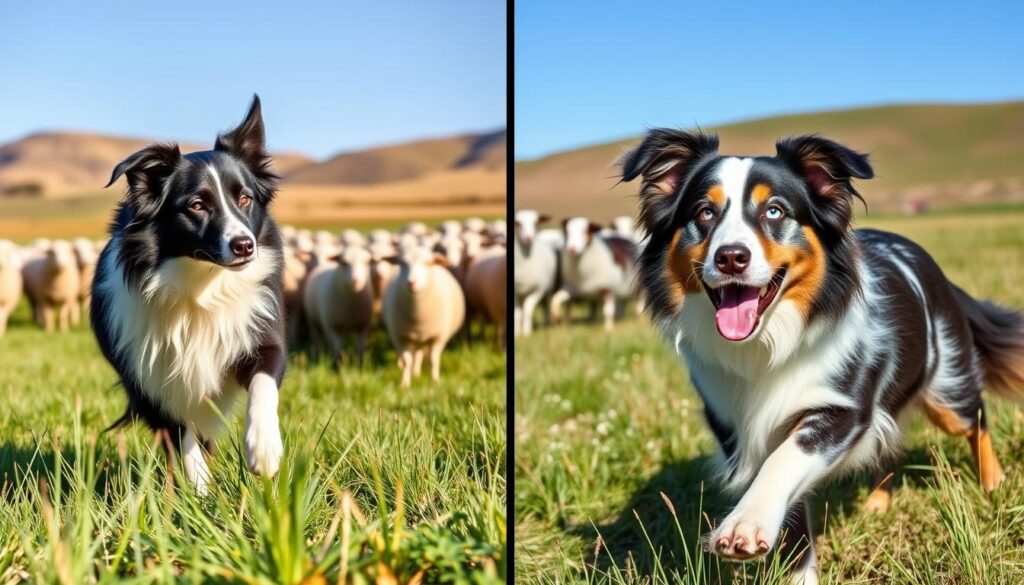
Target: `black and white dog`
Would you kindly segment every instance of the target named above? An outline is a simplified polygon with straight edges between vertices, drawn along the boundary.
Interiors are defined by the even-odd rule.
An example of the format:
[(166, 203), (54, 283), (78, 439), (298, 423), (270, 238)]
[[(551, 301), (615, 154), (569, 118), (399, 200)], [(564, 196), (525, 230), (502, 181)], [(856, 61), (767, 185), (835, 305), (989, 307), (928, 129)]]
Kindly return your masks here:
[[(787, 548), (795, 557), (794, 581), (809, 584), (819, 582), (805, 502), (809, 492), (828, 478), (867, 465), (883, 471), (894, 463), (900, 449), (899, 421), (906, 412), (918, 407), (944, 431), (969, 438), (984, 489), (994, 490), (1003, 477), (987, 428), (981, 393), (983, 385), (1013, 398), (1024, 398), (1024, 318), (1018, 313), (971, 297), (948, 281), (924, 249), (899, 236), (877, 230), (851, 230), (854, 199), (860, 197), (851, 181), (874, 176), (866, 156), (819, 136), (805, 136), (779, 140), (775, 157), (719, 156), (717, 136), (656, 128), (621, 159), (624, 181), (641, 177), (640, 219), (649, 236), (641, 256), (639, 277), (652, 318), (686, 362), (695, 387), (705, 403), (706, 418), (721, 447), (721, 474), (727, 489), (742, 497), (710, 536), (709, 546), (722, 557), (744, 560)], [(889, 493), (881, 488), (871, 495), (869, 507), (885, 509)]]
[(91, 319), (102, 352), (117, 371), (128, 398), (127, 412), (114, 426), (140, 419), (156, 430), (165, 431), (182, 455), (186, 476), (204, 493), (211, 477), (201, 447), (217, 436), (222, 420), (217, 410), (227, 415), (242, 389), (249, 391), (246, 442), (249, 469), (262, 476), (276, 475), (283, 452), (278, 416), (278, 394), (287, 361), (282, 312), (282, 247), (279, 233), (267, 210), (275, 194), (276, 176), (270, 172), (258, 95), (241, 125), (217, 138), (214, 150), (182, 155), (176, 144), (155, 144), (133, 154), (115, 168), (108, 186), (124, 175), (129, 185), (109, 230), (110, 240), (100, 256), (92, 290)]

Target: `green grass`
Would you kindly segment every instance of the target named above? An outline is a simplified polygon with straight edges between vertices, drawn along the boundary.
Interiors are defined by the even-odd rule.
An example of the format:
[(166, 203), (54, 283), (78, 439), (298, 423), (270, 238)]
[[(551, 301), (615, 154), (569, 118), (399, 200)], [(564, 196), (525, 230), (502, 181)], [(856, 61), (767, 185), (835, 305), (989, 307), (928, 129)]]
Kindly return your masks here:
[(272, 481), (261, 481), (246, 470), (241, 449), (242, 417), (234, 417), (211, 462), (214, 478), (212, 494), (200, 498), (185, 484), (181, 469), (168, 475), (162, 450), (141, 424), (122, 432), (100, 433), (124, 408), (123, 393), (85, 326), (65, 335), (48, 336), (29, 325), (26, 307), (21, 306), (0, 346), (0, 429), (0, 584), (15, 583), (308, 583), (503, 582), (506, 563), (505, 354), (491, 347), (456, 343), (445, 352), (441, 384), (420, 380), (401, 391), (394, 353), (382, 335), (376, 335), (366, 369), (343, 367), (340, 373), (301, 354), (293, 356), (281, 392), (281, 417), (286, 452), (280, 475)]
[[(681, 362), (643, 318), (623, 321), (612, 335), (586, 323), (546, 330), (516, 344), (515, 443), (516, 572), (522, 582), (557, 583), (785, 583), (777, 564), (721, 562), (702, 551), (699, 540), (714, 520), (723, 518), (732, 504), (708, 481), (708, 461), (715, 444), (703, 421), (702, 408)], [(918, 416), (912, 417), (905, 436), (906, 455), (896, 475), (892, 507), (887, 513), (871, 515), (860, 508), (871, 487), (868, 474), (841, 478), (818, 490), (811, 504), (823, 583), (1012, 584), (1024, 582), (1024, 409), (989, 397), (991, 429), (1008, 479), (990, 499), (980, 491), (966, 440), (945, 435)], [(872, 219), (861, 223), (903, 233), (928, 248), (951, 279), (971, 292), (1024, 310), (1024, 213)]]

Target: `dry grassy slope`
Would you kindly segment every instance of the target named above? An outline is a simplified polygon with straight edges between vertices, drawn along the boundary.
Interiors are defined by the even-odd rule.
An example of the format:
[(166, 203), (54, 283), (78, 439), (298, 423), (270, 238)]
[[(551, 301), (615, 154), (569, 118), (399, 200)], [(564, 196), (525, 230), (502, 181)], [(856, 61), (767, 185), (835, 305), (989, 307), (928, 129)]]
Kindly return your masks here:
[[(114, 167), (128, 155), (152, 143), (149, 139), (131, 138), (72, 132), (49, 132), (32, 134), (20, 140), (0, 146), (0, 191), (10, 186), (34, 182), (42, 185), (44, 198), (63, 197), (98, 191), (106, 184)], [(303, 154), (281, 153), (274, 156), (274, 170), (280, 174), (286, 174), (299, 167), (307, 166), (313, 160)], [(182, 152), (187, 152), (210, 149), (213, 143), (204, 145), (181, 143)]]
[[(989, 105), (922, 105), (890, 106), (774, 117), (710, 128), (720, 134), (723, 153), (772, 154), (777, 137), (805, 133), (819, 133), (871, 154), (878, 177), (861, 185), (871, 210), (896, 210), (909, 198), (926, 198), (936, 207), (1024, 199), (1024, 101)], [(616, 184), (616, 169), (611, 164), (627, 146), (635, 144), (636, 138), (560, 153), (535, 160), (515, 163), (517, 208), (534, 207), (559, 216), (586, 212), (596, 218), (634, 212), (636, 184)]]
[(468, 169), (482, 169), (494, 172), (504, 172), (506, 161), (506, 131), (500, 131), (418, 141), (353, 152), (339, 154), (326, 161), (300, 169), (288, 177), (288, 182), (298, 184), (365, 185), (416, 179), (435, 172), (447, 172)]

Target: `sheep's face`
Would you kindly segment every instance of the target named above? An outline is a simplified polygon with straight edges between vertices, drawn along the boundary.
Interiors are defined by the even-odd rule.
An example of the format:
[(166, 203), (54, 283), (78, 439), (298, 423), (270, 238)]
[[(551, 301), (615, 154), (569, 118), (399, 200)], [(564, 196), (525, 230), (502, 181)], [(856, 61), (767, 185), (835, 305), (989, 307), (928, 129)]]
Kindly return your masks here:
[(93, 266), (97, 263), (98, 256), (92, 241), (85, 239), (77, 239), (73, 244), (77, 262), (79, 268), (84, 269), (88, 267)]
[(5, 240), (0, 240), (0, 271), (8, 269), (13, 271), (20, 270), (21, 266), (21, 256), (19, 250), (12, 242)]
[(591, 241), (593, 234), (600, 230), (601, 226), (592, 222), (582, 217), (576, 217), (565, 220), (563, 229), (565, 234), (565, 249), (571, 255), (579, 255), (588, 247)]
[(429, 286), (432, 275), (432, 267), (436, 265), (446, 266), (447, 262), (444, 256), (432, 252), (425, 248), (416, 248), (405, 251), (395, 259), (399, 266), (399, 278), (403, 279), (411, 292), (420, 292)]
[(462, 224), (455, 220), (445, 220), (439, 225), (439, 230), (444, 237), (458, 236), (463, 232)]
[(372, 259), (370, 252), (363, 248), (357, 247), (350, 247), (337, 258), (341, 269), (344, 281), (351, 284), (352, 290), (357, 291), (361, 291), (366, 287), (370, 277), (370, 266)]
[(465, 245), (461, 239), (457, 237), (446, 237), (436, 246), (435, 251), (443, 254), (447, 260), (448, 264), (452, 266), (456, 266), (460, 264), (465, 249)]
[(78, 264), (72, 245), (68, 241), (59, 240), (52, 242), (50, 248), (46, 252), (48, 264), (58, 272), (68, 270), (77, 270)]

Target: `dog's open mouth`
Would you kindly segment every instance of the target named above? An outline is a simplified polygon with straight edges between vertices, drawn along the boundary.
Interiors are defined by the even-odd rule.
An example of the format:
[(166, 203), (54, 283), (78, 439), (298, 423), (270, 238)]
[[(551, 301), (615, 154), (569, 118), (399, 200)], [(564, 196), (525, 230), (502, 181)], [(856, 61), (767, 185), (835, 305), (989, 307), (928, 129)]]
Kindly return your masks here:
[(786, 267), (778, 270), (766, 286), (760, 287), (747, 286), (739, 284), (727, 284), (717, 288), (711, 288), (705, 283), (705, 288), (716, 309), (716, 324), (720, 335), (732, 341), (741, 341), (747, 338), (757, 329), (761, 316), (773, 302), (780, 289), (786, 274)]

